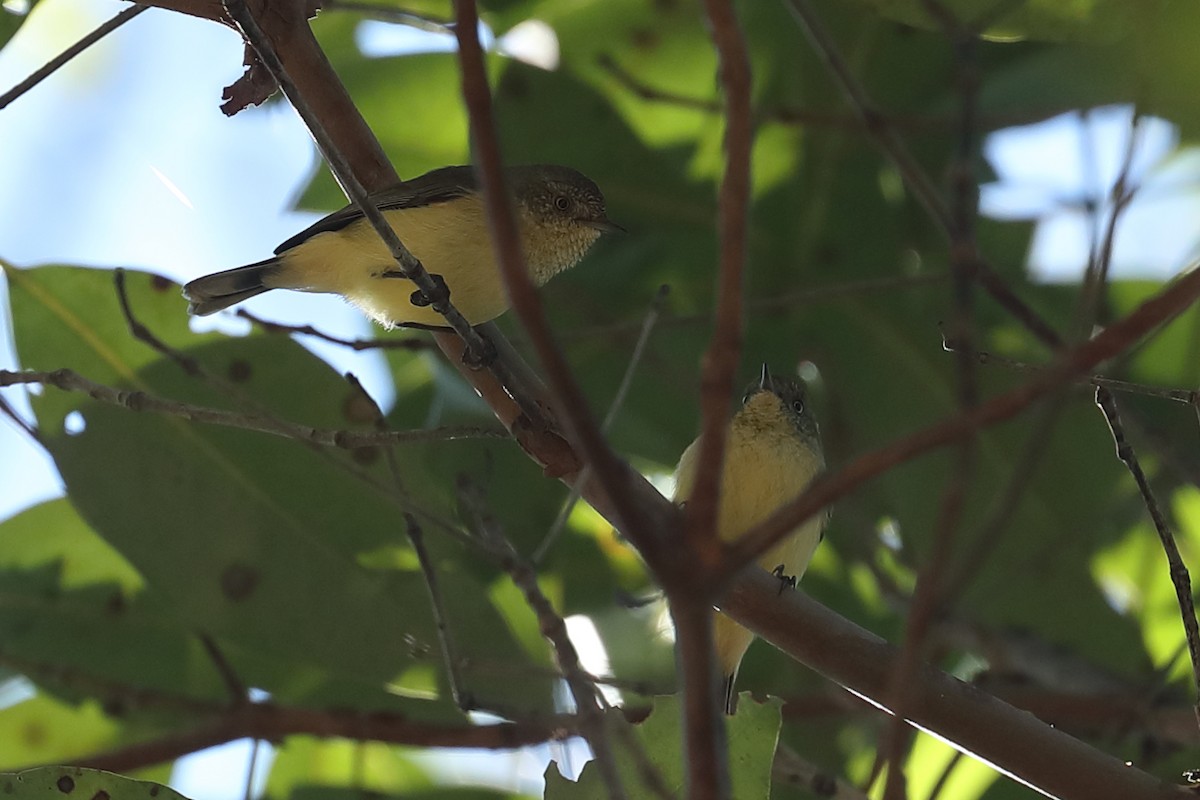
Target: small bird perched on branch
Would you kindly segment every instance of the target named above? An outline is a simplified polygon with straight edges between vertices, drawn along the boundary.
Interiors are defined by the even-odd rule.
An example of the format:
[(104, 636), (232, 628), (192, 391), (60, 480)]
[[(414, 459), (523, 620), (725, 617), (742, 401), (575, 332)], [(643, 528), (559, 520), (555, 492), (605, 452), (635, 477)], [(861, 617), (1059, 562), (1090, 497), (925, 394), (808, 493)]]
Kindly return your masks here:
[[(730, 423), (721, 478), (717, 533), (723, 540), (732, 541), (772, 515), (779, 507), (798, 496), (825, 467), (818, 425), (807, 402), (804, 384), (799, 381), (773, 377), (764, 363), (759, 380), (747, 387), (742, 406)], [(760, 558), (758, 563), (792, 587), (803, 574), (824, 532), (826, 514), (820, 514), (801, 525)], [(714, 630), (715, 649), (724, 677), (725, 711), (730, 715), (736, 711), (735, 679), (741, 661), (755, 635), (718, 612)], [(684, 503), (692, 495), (698, 465), (699, 439), (686, 448), (676, 469), (675, 502)]]
[[(356, 206), (350, 205), (324, 218), (280, 245), (271, 259), (198, 278), (182, 289), (193, 315), (208, 315), (275, 288), (340, 295), (385, 327), (446, 328), (445, 320), (401, 273), (384, 242)], [(451, 292), (451, 301), (472, 325), (496, 318), (508, 308), (508, 299), (493, 250), (482, 193), (472, 166), (443, 167), (370, 196), (404, 244), (432, 275), (442, 279)], [(604, 197), (594, 182), (576, 170), (554, 164), (507, 167), (505, 178), (513, 202), (526, 265), (533, 282), (539, 286), (558, 273), (576, 264), (603, 232), (621, 229), (608, 219)]]

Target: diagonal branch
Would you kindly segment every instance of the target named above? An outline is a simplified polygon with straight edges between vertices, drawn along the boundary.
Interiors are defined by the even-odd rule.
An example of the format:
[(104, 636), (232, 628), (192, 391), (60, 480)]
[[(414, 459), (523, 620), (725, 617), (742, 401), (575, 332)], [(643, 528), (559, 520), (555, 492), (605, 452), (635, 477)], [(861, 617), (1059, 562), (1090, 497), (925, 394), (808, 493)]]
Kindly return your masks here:
[(613, 523), (634, 541), (653, 569), (663, 576), (672, 563), (661, 543), (664, 532), (674, 527), (679, 514), (644, 479), (614, 453), (600, 431), (581, 390), (551, 334), (534, 287), (525, 269), (513, 212), (507, 198), (486, 73), (478, 37), (478, 16), (473, 0), (455, 0), (455, 11), (463, 94), (471, 124), (472, 136), (496, 257), (513, 310), (525, 328), (544, 367), (555, 399), (555, 411), (560, 414), (575, 444), (594, 473), (585, 486), (594, 484), (606, 498)]
[(1118, 459), (1124, 464), (1134, 479), (1154, 525), (1168, 563), (1170, 578), (1175, 591), (1184, 629), (1188, 652), (1191, 661), (1196, 698), (1194, 708), (1198, 723), (1200, 723), (1200, 627), (1197, 623), (1189, 572), (1181, 557), (1173, 532), (1161, 510), (1149, 482), (1134, 452), (1125, 435), (1115, 397), (1104, 386), (1096, 389), (1096, 403), (1104, 415), (1114, 442)]
[[(988, 694), (930, 666), (923, 665), (913, 673), (908, 718), (913, 725), (933, 733), (960, 750), (1051, 797), (1096, 800), (1184, 800), (1195, 795), (1098, 750)], [(878, 637), (824, 607), (800, 591), (777, 593), (778, 582), (763, 570), (747, 570), (737, 575), (718, 603), (723, 611), (784, 652), (884, 710), (888, 683), (896, 667), (899, 651)]]
[(85, 394), (95, 400), (139, 412), (149, 412), (199, 422), (275, 435), (309, 444), (347, 449), (411, 442), (453, 440), (467, 438), (508, 438), (500, 428), (452, 427), (425, 430), (379, 431), (321, 429), (289, 422), (267, 414), (228, 411), (161, 397), (142, 391), (130, 391), (99, 384), (66, 368), (52, 371), (18, 371), (0, 370), (0, 387), (24, 384), (37, 384)]
[(940, 423), (916, 432), (858, 458), (839, 471), (817, 481), (801, 495), (731, 545), (727, 575), (751, 562), (811, 516), (867, 481), (916, 456), (972, 435), (977, 429), (1009, 419), (1041, 397), (1124, 350), (1156, 327), (1173, 319), (1193, 304), (1200, 295), (1200, 269), (1192, 271), (1089, 340), (1065, 352), (1050, 366), (1027, 383)]
[[(868, 132), (892, 162), (906, 184), (945, 235), (952, 236), (955, 228), (953, 215), (934, 186), (898, 136), (886, 117), (878, 111), (862, 86), (853, 75), (836, 44), (807, 0), (786, 0), (794, 15), (846, 95), (849, 103), (861, 117)], [(1062, 348), (1062, 339), (1055, 329), (1031, 307), (1021, 300), (976, 249), (971, 252), (968, 261), (972, 276), (997, 302), (1051, 350)]]
[(81, 38), (57, 56), (6, 92), (0, 95), (0, 110), (4, 109), (14, 101), (32, 89), (88, 48), (147, 9), (147, 5), (133, 5), (126, 8)]

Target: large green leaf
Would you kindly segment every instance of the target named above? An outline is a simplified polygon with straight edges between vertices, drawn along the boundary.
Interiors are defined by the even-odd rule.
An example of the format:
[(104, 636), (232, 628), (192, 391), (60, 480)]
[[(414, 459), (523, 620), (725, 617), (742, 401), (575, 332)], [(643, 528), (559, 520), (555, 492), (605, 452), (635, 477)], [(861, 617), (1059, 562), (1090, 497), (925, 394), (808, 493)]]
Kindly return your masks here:
[[(137, 568), (150, 586), (170, 600), (184, 622), (245, 650), (329, 670), (360, 682), (407, 684), (423, 693), (436, 688), (442, 673), (426, 589), (405, 538), (402, 512), (409, 501), (396, 502), (377, 453), (366, 453), (375, 463), (357, 464), (354, 454), (323, 453), (293, 441), (221, 427), (194, 425), (172, 417), (136, 414), (77, 395), (49, 392), (33, 399), (41, 427), (73, 499), (86, 520)], [(191, 377), (171, 362), (143, 357), (150, 350), (125, 333), (104, 273), (83, 270), (43, 269), (10, 273), (21, 360), (27, 366), (69, 365), (94, 378), (204, 405), (270, 410), (280, 417), (328, 428), (364, 426), (355, 391), (330, 369), (287, 338), (201, 339), (186, 353), (214, 375), (233, 379), (222, 391)], [(456, 562), (463, 550), (433, 536), (431, 545), (450, 616), (459, 633), (461, 658), (522, 659), (481, 588)], [(189, 343), (180, 302), (158, 290), (153, 276), (130, 275), (131, 303), (166, 341)], [(519, 697), (529, 682), (485, 675), (476, 676), (472, 693), (485, 703), (497, 693)], [(444, 691), (441, 704), (415, 703), (413, 714), (446, 714)], [(76, 435), (64, 432), (63, 419), (78, 412), (86, 429)], [(380, 563), (370, 555), (383, 550), (409, 555)], [(385, 485), (382, 490), (356, 477), (354, 467)], [(401, 454), (402, 472), (418, 469)]]

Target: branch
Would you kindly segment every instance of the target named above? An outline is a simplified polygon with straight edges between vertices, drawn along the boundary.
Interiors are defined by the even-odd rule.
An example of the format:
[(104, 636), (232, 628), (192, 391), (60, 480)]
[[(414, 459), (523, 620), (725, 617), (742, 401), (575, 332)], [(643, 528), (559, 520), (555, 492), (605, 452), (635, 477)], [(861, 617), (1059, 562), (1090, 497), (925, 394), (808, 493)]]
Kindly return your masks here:
[(1180, 555), (1174, 534), (1162, 513), (1148, 480), (1137, 459), (1136, 454), (1126, 438), (1115, 399), (1107, 389), (1100, 387), (1096, 389), (1096, 403), (1104, 415), (1114, 442), (1118, 459), (1124, 464), (1136, 482), (1157, 533), (1169, 566), (1169, 575), (1176, 594), (1191, 662), (1196, 699), (1194, 707), (1198, 723), (1200, 723), (1200, 628), (1197, 623), (1189, 573)]
[(747, 219), (750, 196), (750, 171), (753, 136), (750, 99), (751, 75), (746, 45), (730, 0), (705, 0), (708, 27), (718, 56), (718, 74), (724, 95), (726, 124), (725, 141), (726, 163), (720, 189), (717, 225), (720, 245), (720, 265), (716, 292), (717, 304), (713, 336), (703, 358), (700, 391), (701, 427), (695, 485), (684, 513), (686, 533), (700, 556), (702, 569), (714, 566), (720, 558), (716, 526), (720, 497), (720, 485), (735, 372), (740, 359), (743, 334), (743, 301)]
[[(663, 284), (656, 293), (644, 318), (628, 364), (600, 428), (602, 433), (607, 434), (622, 408), (652, 331), (657, 322), (669, 291), (669, 285)], [(591, 476), (591, 468), (585, 464), (578, 476), (570, 485), (570, 491), (559, 512), (542, 541), (529, 558), (535, 567), (541, 562), (565, 526), (581, 495), (583, 486)]]
[(426, 337), (408, 337), (396, 339), (359, 339), (349, 340), (333, 336), (317, 329), (311, 325), (290, 325), (263, 319), (239, 307), (235, 313), (268, 333), (277, 333), (311, 336), (330, 343), (342, 346), (357, 352), (376, 349), (385, 350), (425, 351), (437, 348)]
[[(463, 340), (480, 364), (494, 351), (454, 306), (444, 282), (435, 281), (405, 245), (369, 196), (369, 192), (358, 178), (350, 161), (338, 148), (334, 139), (325, 128), (324, 122), (309, 103), (306, 94), (301, 92), (283, 61), (283, 51), (277, 52), (275, 44), (247, 6), (246, 0), (224, 0), (227, 11), (236, 22), (246, 40), (253, 46), (315, 138), (334, 174), (350, 199), (358, 208), (388, 248), (403, 277), (413, 282), (432, 307)], [(304, 17), (288, 16), (274, 33), (280, 35), (313, 37)], [(289, 6), (277, 1), (271, 5), (272, 12)], [(313, 54), (324, 60), (324, 55), (314, 41)], [(285, 15), (271, 14), (263, 18), (270, 20), (284, 19)], [(308, 52), (297, 47), (293, 52), (304, 53)]]
[(5, 108), (14, 101), (32, 89), (92, 45), (147, 9), (147, 5), (134, 5), (124, 9), (89, 33), (84, 36), (12, 88), (0, 96), (0, 111)]
[(1101, 362), (1121, 352), (1157, 326), (1167, 322), (1186, 310), (1200, 295), (1200, 268), (1190, 272), (1130, 313), (1089, 340), (1063, 353), (1056, 362), (1031, 381), (974, 408), (859, 457), (838, 471), (815, 481), (808, 490), (729, 546), (726, 575), (751, 562), (811, 516), (868, 480), (916, 456), (974, 434), (977, 429), (1010, 419), (1035, 401), (1081, 373), (1088, 372)]
[(479, 541), (507, 574), (523, 596), (527, 605), (537, 618), (540, 633), (552, 646), (558, 666), (575, 703), (580, 727), (594, 754), (597, 768), (611, 800), (622, 800), (626, 797), (611, 744), (602, 707), (603, 698), (590, 676), (582, 669), (577, 652), (569, 637), (565, 623), (538, 585), (537, 576), (530, 564), (522, 559), (483, 504), (477, 488), (464, 479), (460, 479), (458, 488), (460, 501), (472, 517), (474, 531)]
[[(646, 84), (620, 65), (609, 54), (600, 54), (597, 59), (598, 65), (609, 74), (623, 87), (641, 99), (712, 114), (722, 113), (720, 102), (704, 98), (678, 94)], [(754, 118), (760, 121), (807, 128), (816, 127), (861, 134), (869, 132), (863, 126), (861, 116), (812, 108), (794, 107), (781, 107), (768, 110), (760, 110)], [(1034, 107), (1025, 111), (979, 115), (979, 129), (986, 130), (1032, 124), (1066, 113), (1081, 110), (1078, 104)], [(886, 112), (885, 116), (892, 127), (914, 133), (941, 134), (950, 129), (957, 129), (960, 121), (958, 115), (942, 114), (905, 114)]]
[[(665, 575), (673, 563), (670, 552), (659, 543), (665, 540), (664, 533), (677, 527), (678, 513), (664, 498), (625, 462), (615, 455), (599, 430), (583, 394), (552, 337), (535, 290), (525, 269), (513, 213), (504, 189), (504, 181), (486, 73), (478, 37), (478, 15), (473, 0), (455, 0), (456, 32), (462, 76), (462, 91), (471, 124), (472, 137), (496, 258), (513, 309), (524, 327), (545, 370), (555, 399), (554, 410), (561, 414), (573, 441), (594, 473), (585, 484), (585, 497), (635, 543), (643, 556), (658, 574)], [(598, 495), (603, 506), (597, 506), (591, 495)]]
[[(1055, 798), (1085, 800), (1183, 800), (1194, 795), (1112, 757), (963, 682), (927, 665), (913, 672), (908, 719), (912, 724), (937, 736), (976, 759), (986, 761), (1010, 776)], [(738, 574), (719, 601), (722, 611), (793, 658), (887, 711), (883, 702), (890, 678), (897, 666), (898, 649), (797, 591), (778, 593), (778, 582), (762, 570), (748, 570)]]
[(50, 372), (29, 370), (16, 372), (0, 369), (0, 387), (23, 384), (39, 384), (88, 395), (92, 399), (138, 412), (149, 412), (204, 423), (270, 434), (320, 446), (351, 449), (409, 442), (443, 441), (474, 438), (508, 438), (503, 430), (463, 426), (451, 426), (437, 429), (397, 431), (366, 431), (323, 429), (293, 423), (268, 415), (249, 412), (232, 412), (160, 397), (141, 391), (126, 391), (94, 382), (68, 369), (58, 369)]
[[(850, 105), (861, 117), (868, 132), (893, 163), (903, 180), (946, 236), (952, 236), (955, 228), (953, 217), (937, 191), (897, 135), (885, 116), (879, 113), (862, 86), (854, 77), (836, 45), (807, 0), (787, 0), (794, 15), (846, 95)], [(1054, 351), (1064, 344), (1058, 333), (1035, 311), (1017, 296), (975, 249), (970, 255), (970, 267), (973, 276), (995, 300), (1042, 342)]]
[(540, 722), (527, 721), (484, 726), (448, 725), (412, 721), (399, 714), (378, 712), (370, 713), (281, 707), (270, 704), (253, 703), (230, 711), (188, 730), (169, 733), (158, 738), (71, 761), (72, 766), (121, 772), (169, 762), (188, 754), (243, 738), (260, 739), (277, 742), (288, 736), (305, 735), (366, 740), (418, 747), (467, 747), (491, 749), (512, 749), (567, 738), (575, 733), (575, 718), (564, 716)]
[[(720, 187), (717, 225), (720, 250), (713, 335), (702, 360), (700, 387), (701, 422), (695, 484), (684, 513), (688, 569), (699, 568), (700, 574), (720, 566), (722, 555), (717, 526), (734, 375), (739, 364), (744, 333), (743, 304), (747, 217), (750, 197), (750, 171), (753, 130), (751, 115), (751, 70), (745, 42), (733, 5), (729, 0), (705, 0), (705, 13), (718, 61), (718, 75), (724, 99), (726, 164)], [(682, 720), (685, 738), (687, 796), (704, 800), (729, 797), (731, 789), (726, 733), (718, 688), (720, 683), (714, 648), (712, 616), (708, 582), (685, 573), (682, 580), (664, 583), (676, 631), (676, 667), (683, 693)]]

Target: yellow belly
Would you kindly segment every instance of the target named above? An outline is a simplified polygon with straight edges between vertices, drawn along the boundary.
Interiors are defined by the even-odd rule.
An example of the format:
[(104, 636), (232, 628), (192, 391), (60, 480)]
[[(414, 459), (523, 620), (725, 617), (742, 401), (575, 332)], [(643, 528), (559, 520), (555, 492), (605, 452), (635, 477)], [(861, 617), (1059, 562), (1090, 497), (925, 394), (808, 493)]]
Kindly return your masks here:
[[(718, 522), (718, 535), (726, 541), (734, 540), (770, 516), (782, 505), (798, 496), (822, 467), (820, 458), (794, 438), (740, 430), (735, 424), (730, 433), (722, 476), (721, 501)], [(819, 515), (797, 528), (757, 561), (768, 572), (782, 565), (783, 574), (800, 578), (806, 569), (819, 542), (825, 516)], [(724, 674), (733, 675), (754, 637), (752, 633), (719, 613), (715, 622), (714, 636), (717, 655)], [(686, 498), (691, 492), (698, 449), (695, 442), (682, 456), (677, 474), (677, 498)]]
[[(416, 285), (403, 278), (381, 278), (382, 273), (399, 269), (376, 231), (364, 220), (356, 221), (342, 230), (320, 233), (281, 255), (280, 268), (271, 277), (271, 287), (341, 295), (385, 327), (408, 323), (430, 326), (445, 326), (445, 319), (430, 308), (414, 306), (410, 301)], [(508, 301), (495, 261), (482, 203), (476, 198), (463, 198), (450, 202), (409, 209), (385, 211), (384, 215), (399, 237), (430, 274), (440, 274), (450, 290), (452, 302), (471, 324), (478, 324), (493, 319), (508, 308)]]

